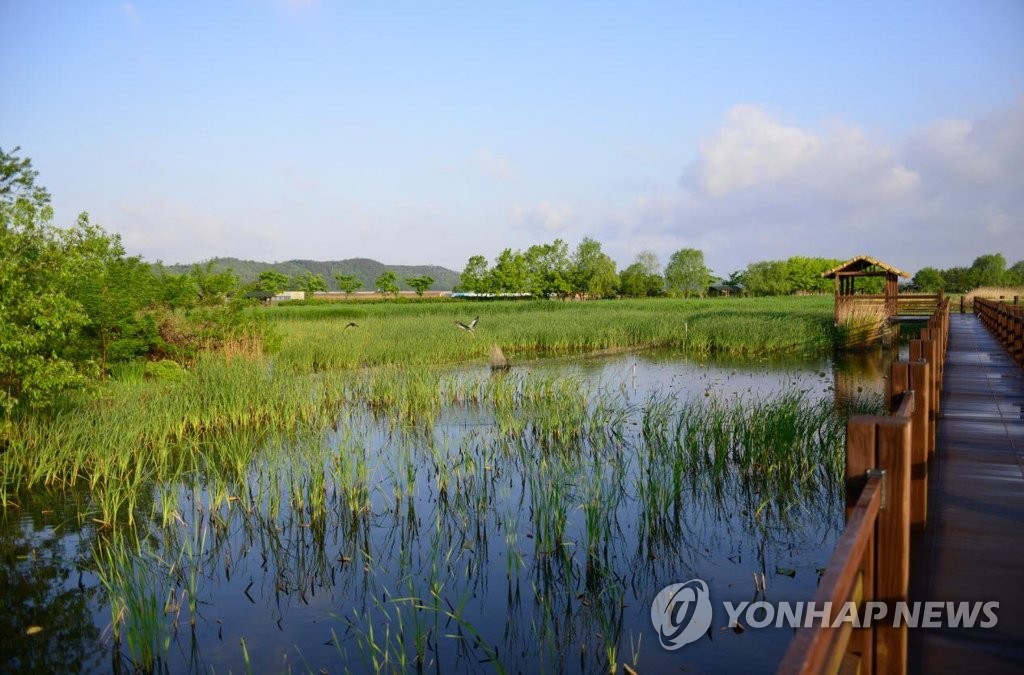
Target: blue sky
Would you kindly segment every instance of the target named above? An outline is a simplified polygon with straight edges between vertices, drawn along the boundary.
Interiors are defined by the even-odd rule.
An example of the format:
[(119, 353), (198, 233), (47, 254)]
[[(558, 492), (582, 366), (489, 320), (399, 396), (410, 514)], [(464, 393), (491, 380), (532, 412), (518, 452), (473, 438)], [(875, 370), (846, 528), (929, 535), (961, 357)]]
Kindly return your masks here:
[(754, 261), (798, 254), (843, 257), (865, 252), (907, 269), (968, 264), (979, 254), (1002, 251), (1011, 263), (1024, 258), (1024, 4), (1018, 0), (943, 2), (404, 3), (256, 0), (205, 2), (72, 2), (4, 0), (0, 5), (1, 148), (21, 146), (54, 196), (57, 223), (71, 223), (80, 210), (122, 237), (129, 252), (168, 262), (192, 262), (219, 255), (269, 260), (369, 257), (393, 264), (439, 264), (459, 269), (473, 253), (494, 259), (504, 247), (593, 236), (623, 267), (645, 248), (666, 258), (679, 247), (700, 247), (713, 271), (725, 275)]

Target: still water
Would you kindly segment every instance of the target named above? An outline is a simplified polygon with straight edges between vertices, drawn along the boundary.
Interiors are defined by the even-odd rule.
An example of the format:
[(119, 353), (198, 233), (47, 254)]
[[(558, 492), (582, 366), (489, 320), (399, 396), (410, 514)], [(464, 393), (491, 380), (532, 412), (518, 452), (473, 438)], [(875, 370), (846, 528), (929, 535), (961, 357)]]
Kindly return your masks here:
[[(780, 496), (765, 482), (723, 473), (671, 481), (647, 433), (655, 402), (761, 400), (788, 393), (836, 407), (881, 394), (884, 355), (773, 361), (691, 360), (680, 354), (653, 352), (518, 363), (510, 373), (489, 375), (484, 368), (455, 372), (453, 379), (504, 377), (547, 383), (537, 389), (545, 399), (498, 413), (486, 407), (449, 403), (429, 425), (410, 425), (364, 410), (340, 410), (334, 427), (314, 433), (237, 440), (265, 445), (240, 482), (197, 475), (190, 485), (155, 485), (137, 527), (105, 530), (87, 518), (88, 492), (22, 494), (0, 519), (1, 671), (6, 672), (120, 672), (139, 668), (170, 672), (604, 672), (629, 665), (639, 672), (772, 672), (792, 636), (790, 629), (728, 629), (721, 602), (809, 600), (843, 525), (838, 483), (829, 480)], [(675, 652), (661, 648), (650, 618), (651, 602), (662, 586), (697, 578), (707, 582), (715, 609), (713, 625), (703, 638)], [(588, 401), (582, 418), (570, 403), (579, 395)]]

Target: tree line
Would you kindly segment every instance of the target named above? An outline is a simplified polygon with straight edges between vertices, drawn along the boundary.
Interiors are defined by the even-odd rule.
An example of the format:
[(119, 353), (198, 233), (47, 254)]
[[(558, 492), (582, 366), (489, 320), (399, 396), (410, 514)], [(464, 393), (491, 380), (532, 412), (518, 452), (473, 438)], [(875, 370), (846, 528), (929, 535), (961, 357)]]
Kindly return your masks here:
[(979, 287), (1024, 287), (1024, 260), (1019, 261), (1008, 268), (1006, 258), (1000, 253), (979, 255), (969, 267), (953, 267), (946, 269), (939, 269), (932, 267), (924, 267), (917, 272), (913, 278), (913, 286), (924, 292), (936, 292), (941, 289), (949, 293), (964, 293)]
[[(322, 274), (305, 271), (292, 277), (278, 271), (267, 270), (259, 273), (255, 282), (245, 288), (252, 292), (276, 295), (286, 290), (302, 290), (308, 295), (318, 292), (327, 292), (329, 288), (326, 280)], [(374, 290), (380, 293), (398, 295), (400, 291), (398, 276), (394, 271), (386, 270), (377, 277), (374, 283)], [(357, 275), (340, 273), (335, 273), (333, 276), (339, 290), (350, 295), (363, 287), (363, 281)], [(421, 297), (436, 281), (427, 274), (408, 277), (404, 277), (403, 281)]]
[[(601, 243), (588, 238), (582, 241), (571, 256), (565, 242), (559, 238), (550, 244), (533, 245), (524, 252), (506, 248), (490, 265), (483, 255), (471, 256), (462, 273), (459, 290), (481, 294), (525, 294), (542, 297), (588, 297), (592, 298), (677, 296), (698, 297), (706, 295), (712, 285), (718, 283), (718, 289), (729, 293), (762, 296), (801, 293), (827, 293), (833, 290), (833, 282), (820, 275), (844, 261), (838, 259), (795, 256), (782, 260), (755, 262), (725, 279), (714, 276), (705, 264), (703, 251), (692, 248), (683, 248), (672, 253), (667, 264), (662, 268), (657, 254), (651, 251), (641, 251), (627, 268), (617, 272), (615, 261), (601, 251)], [(882, 287), (879, 279), (864, 279), (864, 290), (870, 292), (874, 286)]]
[(600, 242), (585, 237), (571, 254), (565, 240), (557, 239), (550, 243), (532, 245), (524, 251), (505, 248), (491, 265), (483, 255), (475, 255), (470, 258), (461, 274), (458, 290), (466, 293), (528, 295), (535, 297), (550, 297), (609, 298), (618, 296), (641, 297), (665, 295), (684, 296), (703, 296), (714, 277), (704, 263), (703, 251), (690, 248), (680, 249), (672, 254), (667, 265), (662, 270), (656, 253), (649, 251), (640, 252), (630, 266), (619, 272), (615, 262), (603, 251)]

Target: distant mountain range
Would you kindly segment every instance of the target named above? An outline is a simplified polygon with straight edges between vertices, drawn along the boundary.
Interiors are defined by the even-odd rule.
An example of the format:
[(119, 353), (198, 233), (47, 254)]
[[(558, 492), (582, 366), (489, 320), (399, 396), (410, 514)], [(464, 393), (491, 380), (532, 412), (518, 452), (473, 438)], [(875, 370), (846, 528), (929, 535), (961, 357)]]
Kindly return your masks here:
[[(256, 279), (261, 272), (270, 270), (293, 277), (304, 272), (322, 275), (331, 290), (338, 290), (334, 274), (354, 275), (363, 281), (362, 290), (374, 290), (376, 278), (386, 271), (395, 272), (402, 290), (412, 290), (405, 282), (404, 278), (427, 275), (435, 279), (432, 290), (451, 290), (459, 283), (460, 273), (440, 266), (422, 265), (387, 265), (371, 259), (357, 258), (335, 261), (293, 260), (282, 262), (270, 263), (232, 258), (213, 258), (212, 262), (215, 272), (231, 268), (243, 284)], [(193, 264), (164, 265), (168, 272), (179, 274), (192, 270)]]

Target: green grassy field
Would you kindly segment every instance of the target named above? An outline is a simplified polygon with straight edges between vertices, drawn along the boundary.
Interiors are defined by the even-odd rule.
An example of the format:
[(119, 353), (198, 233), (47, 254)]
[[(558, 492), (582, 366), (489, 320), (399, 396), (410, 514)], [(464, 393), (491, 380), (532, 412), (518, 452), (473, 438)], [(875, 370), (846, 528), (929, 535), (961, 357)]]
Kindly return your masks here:
[[(833, 346), (832, 297), (802, 297), (719, 299), (708, 300), (660, 299), (577, 302), (542, 301), (476, 301), (350, 302), (318, 305), (278, 306), (264, 311), (282, 337), (282, 347), (274, 363), (291, 372), (307, 372), (387, 364), (416, 365), (442, 364), (486, 359), (491, 345), (498, 345), (509, 358), (661, 347), (679, 348), (694, 354), (754, 355), (827, 351)], [(453, 324), (456, 319), (467, 323), (476, 316), (481, 317), (474, 337)], [(358, 328), (344, 328), (350, 322), (358, 323)]]

